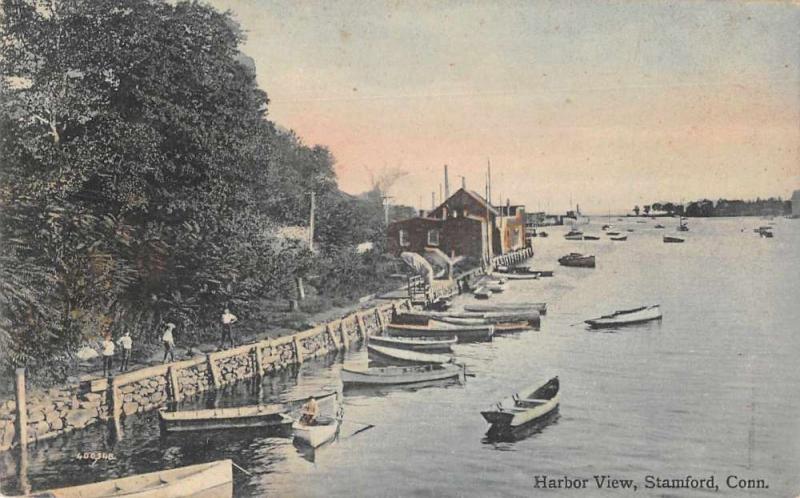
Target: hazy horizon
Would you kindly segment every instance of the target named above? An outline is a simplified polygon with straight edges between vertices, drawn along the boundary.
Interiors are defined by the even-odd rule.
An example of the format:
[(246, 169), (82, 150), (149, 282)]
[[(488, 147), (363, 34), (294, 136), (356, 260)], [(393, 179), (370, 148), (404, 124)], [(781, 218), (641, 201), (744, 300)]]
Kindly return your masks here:
[(653, 202), (724, 198), (789, 197), (800, 183), (800, 6), (786, 2), (471, 2), (467, 1), (409, 2), (214, 0), (209, 3), (232, 12), (248, 34), (242, 50), (255, 60), (259, 84), (270, 95), (269, 118), (294, 131), (307, 143), (327, 146), (336, 158), (340, 188), (354, 194), (370, 188), (370, 175), (397, 168), (409, 173), (389, 190), (394, 202), (428, 209), (433, 191), (438, 196), (444, 164), (449, 164), (451, 191), (460, 186), (463, 174), (468, 187), (482, 193), (487, 159), (492, 163), (493, 201), (525, 204), (529, 210), (563, 211), (576, 203), (586, 212), (622, 211)]

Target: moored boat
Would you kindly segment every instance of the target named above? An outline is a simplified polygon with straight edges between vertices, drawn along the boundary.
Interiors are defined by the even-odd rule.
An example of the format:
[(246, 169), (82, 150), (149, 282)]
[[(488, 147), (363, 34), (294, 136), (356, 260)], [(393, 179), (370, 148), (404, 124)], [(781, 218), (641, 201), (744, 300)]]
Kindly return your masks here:
[(390, 323), (386, 329), (386, 334), (390, 336), (419, 337), (449, 338), (454, 335), (458, 338), (458, 342), (463, 342), (486, 341), (490, 340), (494, 332), (494, 325), (463, 325), (447, 323), (437, 320), (430, 319), (426, 324), (408, 324)]
[(448, 355), (442, 354), (426, 353), (369, 344), (367, 347), (370, 361), (375, 360), (385, 364), (396, 365), (413, 365), (436, 364), (443, 364), (453, 362), (453, 357)]
[(484, 419), (492, 425), (491, 430), (497, 432), (509, 431), (527, 424), (532, 423), (546, 416), (558, 407), (560, 396), (560, 384), (557, 376), (543, 384), (539, 384), (525, 389), (497, 403), (489, 409), (481, 412)]
[(376, 345), (421, 352), (434, 353), (446, 353), (452, 351), (452, 345), (458, 341), (454, 334), (451, 338), (436, 339), (416, 338), (405, 337), (369, 336), (369, 342)]
[(620, 232), (616, 231), (609, 231), (607, 232), (606, 232), (608, 236), (619, 236), (620, 234)]
[(511, 303), (481, 304), (466, 304), (463, 309), (468, 312), (478, 312), (482, 313), (493, 312), (499, 313), (508, 312), (531, 311), (535, 311), (542, 315), (547, 314), (547, 303), (541, 302), (515, 302)]
[(665, 226), (661, 224), (657, 224), (653, 227), (656, 229), (664, 229), (665, 227)]
[(173, 412), (164, 410), (158, 412), (161, 430), (165, 432), (183, 432), (203, 430), (260, 428), (276, 428), (289, 425), (293, 420), (285, 415), (290, 409), (287, 404), (274, 404), (270, 405), (255, 405), (227, 408), (178, 411)]
[(627, 235), (622, 235), (624, 236), (614, 236), (610, 237), (610, 240), (613, 241), (626, 241), (627, 239)]
[(195, 498), (216, 498), (231, 497), (233, 493), (232, 460), (220, 460), (213, 462), (200, 464), (136, 475), (94, 483), (33, 493), (29, 497), (70, 498), (92, 498), (113, 497), (140, 498), (180, 497)]
[(566, 240), (582, 240), (583, 238), (583, 234), (581, 231), (575, 230), (573, 229), (566, 233), (564, 236)]
[(539, 275), (535, 273), (511, 273), (506, 275), (507, 280), (539, 280)]
[(473, 290), (473, 296), (477, 299), (488, 299), (490, 298), (492, 293), (488, 288), (484, 286), (481, 286)]
[(683, 243), (685, 239), (681, 238), (672, 236), (664, 236), (663, 238), (663, 242), (666, 243)]
[(399, 385), (450, 379), (456, 379), (463, 380), (464, 374), (464, 369), (461, 365), (451, 364), (437, 365), (429, 364), (428, 365), (403, 367), (399, 366), (377, 367), (372, 367), (365, 370), (354, 370), (346, 368), (341, 369), (341, 376), (344, 387), (364, 386)]
[(530, 309), (515, 309), (497, 312), (473, 312), (469, 311), (459, 312), (452, 312), (410, 311), (404, 312), (397, 316), (398, 323), (425, 324), (431, 319), (451, 324), (465, 326), (498, 325), (505, 323), (514, 323), (525, 322), (534, 327), (538, 327), (540, 323), (540, 313)]
[(595, 256), (591, 255), (584, 255), (577, 253), (571, 253), (558, 259), (559, 264), (570, 267), (593, 268), (595, 267)]
[(638, 324), (661, 319), (662, 315), (660, 309), (660, 305), (651, 305), (632, 309), (617, 311), (612, 314), (584, 321), (592, 328), (605, 328), (621, 326)]
[(321, 416), (315, 419), (314, 424), (310, 425), (297, 421), (293, 423), (292, 428), (295, 441), (313, 448), (316, 448), (334, 439), (339, 429), (340, 421), (337, 417)]
[(583, 240), (590, 241), (595, 241), (600, 240), (600, 237), (591, 235), (584, 235), (583, 238)]

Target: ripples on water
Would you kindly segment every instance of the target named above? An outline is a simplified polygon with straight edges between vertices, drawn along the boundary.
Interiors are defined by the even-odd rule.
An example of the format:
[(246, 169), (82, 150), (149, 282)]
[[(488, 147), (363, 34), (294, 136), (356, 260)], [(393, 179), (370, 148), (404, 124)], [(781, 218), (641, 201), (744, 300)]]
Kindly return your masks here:
[[(559, 228), (548, 239), (536, 239), (535, 267), (556, 269), (555, 278), (510, 282), (505, 294), (492, 296), (495, 302), (525, 299), (550, 303), (540, 331), (498, 337), (491, 343), (456, 345), (456, 354), (476, 376), (461, 384), (354, 392), (345, 394), (345, 420), (337, 442), (315, 451), (295, 447), (290, 439), (248, 432), (216, 432), (183, 437), (160, 437), (155, 412), (126, 419), (124, 441), (114, 444), (102, 426), (29, 448), (27, 479), (34, 490), (92, 481), (230, 457), (254, 475), (234, 471), (237, 496), (527, 496), (534, 493), (533, 475), (588, 477), (599, 473), (638, 480), (640, 487), (646, 474), (672, 478), (715, 475), (727, 495), (793, 496), (800, 493), (800, 380), (797, 373), (799, 309), (797, 295), (800, 220), (775, 219), (775, 239), (761, 239), (751, 231), (763, 219), (691, 220), (685, 244), (662, 244), (661, 236), (675, 229), (653, 230), (654, 221), (616, 224), (634, 230), (626, 243), (565, 241)], [(519, 442), (491, 441), (479, 411), (524, 386), (556, 374), (561, 378), (562, 398), (559, 413)], [(340, 366), (366, 366), (366, 353), (362, 350), (305, 364), (301, 369), (265, 379), (261, 388), (246, 382), (224, 391), (216, 398), (221, 406), (301, 398), (337, 384)], [(592, 332), (575, 323), (619, 309), (660, 302), (664, 316), (662, 322), (606, 332)], [(723, 487), (728, 474), (767, 479), (771, 489), (759, 492), (731, 491)], [(558, 267), (556, 258), (571, 251), (597, 254), (596, 270)], [(4, 493), (19, 492), (17, 453), (1, 455)], [(73, 458), (80, 450), (113, 450), (118, 461), (98, 463), (92, 468)], [(204, 406), (208, 398), (183, 403), (184, 408)], [(363, 427), (354, 421), (375, 424), (375, 428), (350, 436)], [(583, 230), (597, 233), (604, 219)], [(593, 487), (584, 497), (599, 494)]]

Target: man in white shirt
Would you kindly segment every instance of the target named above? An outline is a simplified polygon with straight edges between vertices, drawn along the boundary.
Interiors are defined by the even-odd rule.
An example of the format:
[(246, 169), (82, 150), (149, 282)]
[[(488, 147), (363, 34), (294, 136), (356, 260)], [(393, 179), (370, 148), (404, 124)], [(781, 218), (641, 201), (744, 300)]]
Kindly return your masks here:
[(162, 337), (162, 341), (165, 349), (164, 356), (162, 363), (166, 363), (167, 357), (168, 355), (170, 358), (170, 362), (174, 361), (174, 349), (175, 345), (174, 341), (173, 332), (172, 332), (176, 325), (172, 323), (167, 323), (165, 327), (165, 331)]
[(110, 333), (105, 336), (102, 346), (103, 366), (104, 376), (109, 376), (112, 372), (112, 368), (113, 358), (115, 351), (115, 346)]
[(119, 372), (127, 371), (130, 358), (132, 350), (132, 340), (130, 336), (130, 332), (126, 331), (122, 337), (117, 341), (122, 348), (122, 358), (120, 367)]
[(225, 343), (226, 339), (230, 342), (230, 346), (232, 349), (235, 345), (232, 335), (232, 324), (237, 322), (238, 318), (233, 314), (226, 307), (222, 316), (222, 333), (220, 349), (224, 348)]

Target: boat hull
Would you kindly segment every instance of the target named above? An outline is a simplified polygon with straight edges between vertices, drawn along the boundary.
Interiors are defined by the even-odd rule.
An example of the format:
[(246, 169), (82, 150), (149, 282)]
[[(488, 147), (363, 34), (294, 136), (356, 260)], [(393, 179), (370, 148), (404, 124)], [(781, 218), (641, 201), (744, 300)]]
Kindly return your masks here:
[(307, 425), (297, 421), (292, 424), (295, 441), (301, 444), (316, 448), (321, 446), (329, 442), (335, 438), (339, 427), (339, 421), (330, 417), (318, 417), (316, 425)]
[(576, 255), (568, 255), (558, 259), (559, 264), (563, 266), (571, 267), (588, 268), (595, 268), (595, 256), (588, 256)]
[(385, 364), (406, 365), (446, 364), (452, 362), (452, 357), (448, 355), (425, 353), (368, 344), (367, 348), (370, 361), (376, 360)]
[(267, 428), (277, 428), (289, 425), (292, 421), (284, 414), (289, 408), (279, 405), (258, 410), (253, 407), (231, 408), (212, 410), (201, 410), (186, 412), (168, 412), (163, 410), (159, 411), (160, 430), (168, 433), (177, 432), (186, 432), (208, 430)]
[(521, 311), (535, 311), (542, 315), (546, 314), (547, 310), (547, 303), (498, 303), (496, 304), (468, 304), (464, 306), (465, 311), (469, 312), (488, 313), (499, 313)]
[(432, 340), (396, 337), (374, 336), (369, 337), (369, 342), (376, 345), (421, 352), (434, 353), (447, 353), (452, 352), (452, 345), (458, 341), (454, 334), (452, 338), (439, 340)]
[(498, 433), (508, 432), (536, 422), (548, 416), (558, 407), (560, 400), (560, 388), (558, 377), (554, 377), (544, 384), (533, 389), (523, 390), (520, 394), (505, 399), (498, 403), (490, 409), (480, 412), (484, 419), (491, 424), (491, 431)]
[(394, 367), (372, 368), (362, 371), (352, 370), (343, 368), (341, 372), (342, 381), (345, 387), (405, 385), (451, 379), (463, 380), (464, 372), (463, 368), (457, 365), (450, 365), (434, 366), (430, 365), (423, 367)]
[[(464, 326), (429, 320), (428, 325), (422, 325), (400, 324), (393, 323), (388, 325), (386, 329), (386, 334), (390, 336), (450, 338), (455, 335), (459, 342), (474, 342), (487, 341), (491, 340), (494, 330), (493, 325), (481, 326)], [(430, 325), (435, 322), (435, 326)]]
[(661, 320), (662, 316), (659, 305), (638, 309), (621, 311), (614, 314), (596, 319), (587, 320), (584, 322), (594, 329), (604, 328), (612, 328), (624, 326), (636, 325), (653, 321)]

